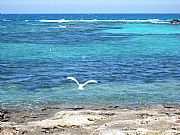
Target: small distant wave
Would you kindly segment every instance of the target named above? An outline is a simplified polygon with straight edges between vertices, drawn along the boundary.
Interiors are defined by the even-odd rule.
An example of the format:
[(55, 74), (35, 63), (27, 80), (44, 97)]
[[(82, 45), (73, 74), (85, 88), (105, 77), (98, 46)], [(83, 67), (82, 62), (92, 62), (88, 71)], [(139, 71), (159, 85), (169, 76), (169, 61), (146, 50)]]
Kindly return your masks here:
[(50, 28), (67, 28), (69, 26), (65, 25), (59, 25), (56, 27), (47, 27)]
[(59, 25), (59, 28), (67, 28), (67, 26), (65, 25)]
[(135, 23), (169, 23), (169, 20), (164, 20), (154, 19), (140, 20), (136, 19), (138, 20), (99, 20), (95, 19), (89, 20), (68, 20), (62, 19), (60, 20), (38, 20), (39, 22), (52, 23), (59, 23), (74, 22), (120, 22)]
[(2, 19), (4, 20), (0, 20), (0, 21), (7, 22), (11, 21), (12, 20)]
[[(104, 20), (68, 20), (63, 19), (59, 20), (39, 20), (39, 22), (43, 22), (52, 23), (59, 23), (72, 22), (91, 22), (102, 21), (106, 21)], [(108, 20), (107, 19), (107, 21), (108, 21)]]

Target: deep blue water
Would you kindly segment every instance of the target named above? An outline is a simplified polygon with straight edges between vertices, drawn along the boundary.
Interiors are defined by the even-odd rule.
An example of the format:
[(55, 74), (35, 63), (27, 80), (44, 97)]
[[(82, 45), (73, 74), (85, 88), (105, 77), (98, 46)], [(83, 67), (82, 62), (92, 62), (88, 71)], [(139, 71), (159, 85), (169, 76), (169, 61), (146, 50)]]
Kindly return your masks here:
[[(166, 103), (171, 103), (180, 104), (180, 25), (173, 25), (168, 22), (175, 18), (180, 18), (180, 14), (53, 14), (26, 14), (18, 15), (8, 14), (4, 14), (0, 16), (0, 95), (0, 108), (37, 107), (44, 105), (57, 105), (64, 106), (87, 105), (146, 105)], [(98, 84), (87, 85), (84, 91), (78, 90), (75, 83), (65, 78), (68, 76), (72, 76), (78, 79), (81, 83), (93, 78), (98, 81)]]

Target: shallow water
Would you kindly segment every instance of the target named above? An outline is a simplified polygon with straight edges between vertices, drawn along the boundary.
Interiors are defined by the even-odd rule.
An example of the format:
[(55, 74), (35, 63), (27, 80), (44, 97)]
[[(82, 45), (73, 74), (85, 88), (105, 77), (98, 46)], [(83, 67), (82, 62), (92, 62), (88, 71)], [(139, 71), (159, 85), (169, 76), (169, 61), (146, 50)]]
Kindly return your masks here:
[[(0, 68), (1, 72), (0, 99), (1, 108), (33, 107), (38, 107), (42, 105), (59, 105), (63, 106), (84, 105), (147, 105), (165, 103), (180, 103), (180, 25), (172, 25), (167, 22), (174, 18), (180, 18), (180, 14), (129, 14), (85, 15), (70, 15), (0, 15), (0, 59), (1, 57)], [(87, 85), (84, 91), (77, 90), (77, 85), (71, 81), (66, 79), (67, 75), (75, 77), (81, 82), (91, 79), (97, 80), (98, 84)]]

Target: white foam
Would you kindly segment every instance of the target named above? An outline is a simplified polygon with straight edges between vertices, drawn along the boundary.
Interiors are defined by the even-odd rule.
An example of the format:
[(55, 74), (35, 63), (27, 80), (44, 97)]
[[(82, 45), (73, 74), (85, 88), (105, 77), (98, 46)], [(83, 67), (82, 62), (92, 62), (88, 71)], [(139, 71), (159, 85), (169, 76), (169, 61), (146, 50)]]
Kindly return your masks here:
[(72, 22), (76, 20), (66, 20), (62, 19), (60, 20), (39, 20), (39, 22), (43, 22), (52, 23), (59, 23), (68, 22)]
[(56, 29), (61, 28), (67, 28), (69, 26), (65, 25), (57, 25), (59, 26), (51, 27), (47, 27), (50, 28), (54, 28)]
[(63, 19), (59, 20), (47, 20), (43, 19), (45, 20), (38, 20), (39, 22), (54, 23), (59, 23), (74, 22), (121, 22), (136, 23), (170, 23), (168, 22), (170, 21), (166, 20), (152, 19), (142, 20), (136, 19), (138, 20), (121, 20), (123, 19), (119, 20), (99, 20), (95, 19), (89, 20), (82, 20), (84, 19), (78, 20), (67, 20)]
[(170, 22), (166, 21), (160, 21), (158, 22), (152, 22), (150, 23), (159, 24), (170, 24)]
[(66, 28), (68, 26), (64, 25), (59, 25), (60, 28)]

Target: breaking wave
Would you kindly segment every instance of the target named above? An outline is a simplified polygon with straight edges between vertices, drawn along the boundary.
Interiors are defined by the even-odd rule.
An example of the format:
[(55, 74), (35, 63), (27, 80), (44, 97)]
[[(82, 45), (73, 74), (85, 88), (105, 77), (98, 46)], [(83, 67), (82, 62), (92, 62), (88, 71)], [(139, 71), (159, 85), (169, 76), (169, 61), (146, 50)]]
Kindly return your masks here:
[(136, 19), (138, 20), (99, 20), (95, 19), (89, 20), (67, 20), (63, 19), (59, 20), (49, 20), (41, 19), (43, 20), (38, 20), (39, 22), (52, 23), (60, 23), (75, 22), (120, 22), (135, 23), (170, 23), (169, 20), (164, 20), (154, 19), (140, 20)]

